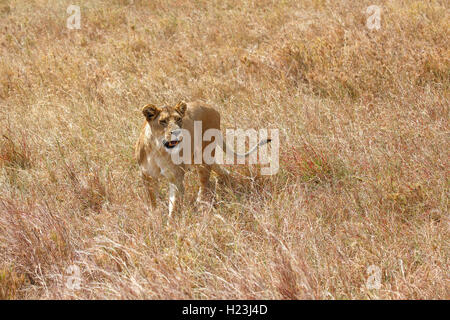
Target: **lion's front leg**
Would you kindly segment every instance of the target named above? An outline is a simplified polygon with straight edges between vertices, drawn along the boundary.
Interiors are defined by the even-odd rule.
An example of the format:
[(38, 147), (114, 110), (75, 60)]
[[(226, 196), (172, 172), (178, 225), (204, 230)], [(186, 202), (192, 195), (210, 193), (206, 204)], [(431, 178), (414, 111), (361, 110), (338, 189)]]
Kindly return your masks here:
[(184, 190), (184, 174), (185, 172), (183, 167), (177, 167), (169, 176), (169, 219), (173, 213), (179, 211), (183, 200), (185, 188)]
[(171, 217), (173, 213), (179, 211), (182, 203), (183, 202), (184, 192), (184, 187), (183, 182), (179, 183), (170, 183), (169, 186), (169, 218)]
[(157, 204), (156, 201), (156, 194), (158, 187), (158, 179), (152, 177), (143, 173), (142, 177), (147, 194), (150, 201), (151, 207), (153, 209), (155, 209)]

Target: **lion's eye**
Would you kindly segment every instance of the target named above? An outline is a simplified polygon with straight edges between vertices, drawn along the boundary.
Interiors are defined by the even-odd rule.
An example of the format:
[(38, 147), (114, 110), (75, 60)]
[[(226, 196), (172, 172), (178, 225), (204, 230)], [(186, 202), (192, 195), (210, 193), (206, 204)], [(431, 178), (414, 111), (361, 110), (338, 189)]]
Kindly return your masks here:
[(165, 126), (167, 125), (167, 120), (161, 120), (160, 123), (160, 125)]
[(181, 122), (182, 118), (181, 120), (181, 117), (176, 117), (175, 120), (177, 122)]

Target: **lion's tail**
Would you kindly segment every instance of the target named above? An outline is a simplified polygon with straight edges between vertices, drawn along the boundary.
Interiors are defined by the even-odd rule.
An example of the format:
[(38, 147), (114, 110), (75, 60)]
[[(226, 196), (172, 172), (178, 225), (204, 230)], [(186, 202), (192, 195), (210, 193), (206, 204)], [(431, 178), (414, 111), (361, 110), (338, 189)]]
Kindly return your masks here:
[(219, 143), (219, 145), (225, 153), (229, 154), (233, 154), (235, 156), (239, 158), (245, 158), (249, 156), (251, 154), (256, 151), (258, 147), (271, 142), (271, 139), (262, 139), (254, 146), (247, 152), (242, 154), (240, 153), (235, 152), (230, 146), (226, 144), (226, 143), (222, 138), (222, 143)]

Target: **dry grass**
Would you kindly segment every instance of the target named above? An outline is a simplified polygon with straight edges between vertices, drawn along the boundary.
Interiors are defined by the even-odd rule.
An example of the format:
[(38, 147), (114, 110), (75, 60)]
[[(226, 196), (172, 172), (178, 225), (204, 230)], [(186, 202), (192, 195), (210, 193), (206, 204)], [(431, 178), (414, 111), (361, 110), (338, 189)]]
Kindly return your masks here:
[[(0, 1), (0, 299), (138, 298), (345, 299), (449, 299), (449, 86), (450, 82), (449, 13), (448, 1), (351, 1), (347, 0), (267, 1), (164, 1), (83, 1), (81, 5), (81, 30), (66, 29), (67, 6), (74, 1)], [(254, 172), (242, 167), (230, 168), (235, 172), (232, 187), (217, 184), (218, 207), (203, 211), (192, 205), (198, 186), (192, 174), (187, 175), (187, 200), (183, 212), (168, 229), (163, 223), (167, 200), (157, 211), (149, 210), (133, 157), (133, 147), (142, 119), (138, 108), (145, 103), (174, 103), (180, 99), (192, 100), (200, 98), (220, 109), (225, 127), (281, 129), (280, 170), (276, 176), (244, 178)], [(382, 7), (380, 31), (367, 30), (365, 9), (374, 3)], [(367, 269), (371, 264), (381, 268), (381, 288), (366, 289)], [(81, 288), (73, 291), (64, 286), (71, 276), (67, 268), (74, 264), (81, 270)], [(167, 194), (167, 185), (161, 184), (162, 196)]]

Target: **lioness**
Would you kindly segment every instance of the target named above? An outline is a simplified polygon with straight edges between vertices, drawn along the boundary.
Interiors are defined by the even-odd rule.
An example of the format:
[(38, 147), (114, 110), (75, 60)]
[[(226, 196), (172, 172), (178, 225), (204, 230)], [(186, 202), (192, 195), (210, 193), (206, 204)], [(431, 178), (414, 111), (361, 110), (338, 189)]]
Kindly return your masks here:
[[(142, 108), (142, 112), (145, 117), (145, 121), (135, 148), (135, 156), (141, 170), (141, 174), (149, 195), (152, 208), (156, 207), (156, 195), (158, 178), (164, 175), (169, 181), (169, 218), (178, 208), (184, 193), (184, 176), (187, 164), (175, 164), (172, 160), (172, 153), (180, 151), (179, 145), (183, 140), (183, 129), (188, 131), (191, 141), (191, 153), (192, 157), (191, 166), (195, 166), (198, 172), (200, 183), (200, 188), (198, 196), (198, 201), (206, 201), (209, 189), (209, 177), (212, 169), (222, 176), (226, 176), (227, 172), (215, 163), (207, 165), (204, 161), (198, 164), (194, 164), (195, 145), (194, 136), (194, 121), (201, 121), (202, 127), (202, 134), (209, 129), (215, 129), (220, 130), (220, 115), (218, 111), (199, 102), (186, 103), (181, 101), (174, 106), (166, 106), (158, 107), (152, 104), (147, 104)], [(218, 144), (226, 153), (232, 152), (235, 156), (246, 157), (258, 147), (270, 141), (270, 139), (262, 140), (248, 152), (244, 154), (238, 154), (233, 151), (222, 142)], [(202, 154), (209, 142), (202, 141), (200, 145)]]

